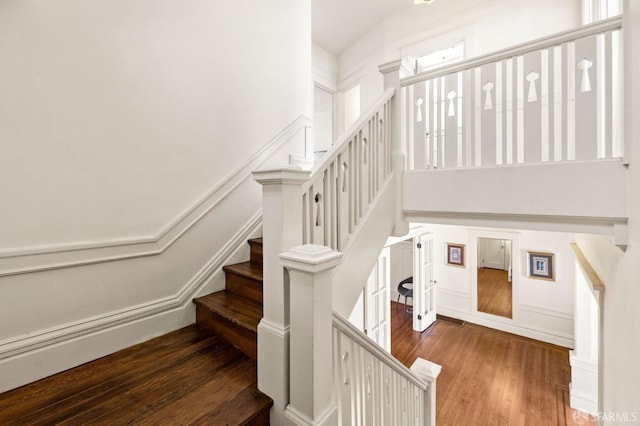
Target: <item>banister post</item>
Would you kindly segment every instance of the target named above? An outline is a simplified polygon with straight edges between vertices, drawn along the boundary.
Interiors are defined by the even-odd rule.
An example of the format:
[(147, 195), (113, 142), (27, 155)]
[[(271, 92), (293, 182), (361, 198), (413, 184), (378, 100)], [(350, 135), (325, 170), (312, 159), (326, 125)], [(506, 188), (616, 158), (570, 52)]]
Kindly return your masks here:
[(428, 383), (429, 387), (425, 396), (425, 426), (436, 426), (436, 381), (441, 371), (442, 366), (418, 357), (414, 362), (410, 368), (418, 377)]
[(406, 168), (406, 147), (404, 142), (403, 131), (404, 122), (402, 114), (402, 103), (403, 95), (400, 80), (403, 76), (410, 74), (410, 69), (402, 59), (399, 59), (379, 66), (379, 71), (384, 75), (384, 89), (395, 88), (395, 94), (391, 100), (391, 124), (392, 166), (395, 182), (395, 225), (391, 235), (396, 236), (402, 236), (407, 234), (409, 230), (409, 226), (402, 209), (402, 176)]
[(285, 412), (285, 416), (295, 425), (337, 425), (337, 408), (333, 398), (332, 337), (332, 277), (334, 268), (341, 262), (342, 254), (324, 246), (309, 244), (294, 248), (280, 255), (281, 262), (288, 272), (291, 308), (290, 345), (290, 403)]
[(272, 410), (272, 419), (276, 425), (282, 422), (282, 414), (289, 401), (289, 292), (288, 283), (284, 279), (278, 254), (302, 243), (302, 184), (309, 179), (310, 172), (295, 167), (283, 167), (260, 170), (253, 173), (254, 179), (262, 185), (263, 195), (263, 317), (258, 326), (258, 388), (274, 400), (274, 410)]

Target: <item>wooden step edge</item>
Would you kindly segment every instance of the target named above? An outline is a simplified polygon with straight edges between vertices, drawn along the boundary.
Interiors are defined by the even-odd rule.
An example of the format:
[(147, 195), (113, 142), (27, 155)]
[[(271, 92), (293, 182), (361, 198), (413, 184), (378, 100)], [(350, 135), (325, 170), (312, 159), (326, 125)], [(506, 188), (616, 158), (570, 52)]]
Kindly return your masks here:
[(197, 326), (209, 332), (220, 336), (229, 343), (253, 360), (257, 360), (257, 329), (255, 330), (251, 327), (246, 327), (238, 325), (224, 316), (218, 311), (210, 310), (207, 306), (200, 304), (196, 304), (196, 322)]
[(257, 282), (262, 283), (263, 279), (263, 271), (261, 266), (249, 261), (236, 264), (222, 266), (225, 273), (232, 274)]
[[(193, 299), (193, 303), (222, 318), (234, 325), (257, 334), (257, 328), (259, 323), (262, 318), (262, 306), (254, 300), (223, 290), (223, 291), (209, 295)], [(239, 313), (237, 309), (232, 309), (229, 305), (229, 300), (233, 304), (241, 304), (248, 308)], [(222, 299), (221, 301), (212, 299), (216, 297)]]
[(251, 245), (257, 245), (262, 246), (263, 244), (263, 238), (261, 237), (256, 237), (258, 238), (253, 238), (248, 240), (248, 244)]

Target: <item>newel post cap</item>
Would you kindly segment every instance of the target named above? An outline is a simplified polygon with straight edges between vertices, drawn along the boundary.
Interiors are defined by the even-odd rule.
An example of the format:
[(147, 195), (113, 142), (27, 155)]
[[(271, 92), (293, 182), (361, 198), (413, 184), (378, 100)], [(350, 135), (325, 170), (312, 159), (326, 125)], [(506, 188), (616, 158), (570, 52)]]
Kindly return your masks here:
[(294, 166), (282, 166), (284, 167), (267, 168), (254, 171), (253, 176), (254, 180), (263, 185), (284, 184), (302, 184), (309, 179), (311, 172)]
[(324, 246), (311, 244), (304, 245), (295, 247), (286, 252), (279, 255), (281, 262), (285, 268), (292, 270), (297, 270), (312, 273), (318, 273), (336, 267), (341, 263), (343, 254)]

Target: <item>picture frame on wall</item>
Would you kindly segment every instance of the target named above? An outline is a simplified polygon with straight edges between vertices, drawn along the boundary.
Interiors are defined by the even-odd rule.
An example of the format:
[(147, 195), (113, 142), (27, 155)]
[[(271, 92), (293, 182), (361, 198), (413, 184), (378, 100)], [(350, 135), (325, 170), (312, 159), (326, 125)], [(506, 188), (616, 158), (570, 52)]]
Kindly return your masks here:
[(555, 281), (555, 268), (554, 255), (553, 253), (537, 252), (531, 251), (527, 252), (528, 276), (531, 278), (546, 280), (551, 281)]
[(451, 265), (455, 266), (464, 267), (465, 265), (465, 245), (462, 244), (446, 243), (446, 251), (447, 255), (446, 260), (447, 265)]

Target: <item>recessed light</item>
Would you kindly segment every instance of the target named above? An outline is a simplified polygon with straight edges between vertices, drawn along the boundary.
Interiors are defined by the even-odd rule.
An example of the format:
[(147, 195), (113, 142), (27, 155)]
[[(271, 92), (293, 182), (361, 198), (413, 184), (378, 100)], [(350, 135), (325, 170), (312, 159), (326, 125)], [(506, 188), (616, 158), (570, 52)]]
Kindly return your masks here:
[(432, 2), (436, 0), (414, 0), (414, 4), (429, 4), (434, 3)]

